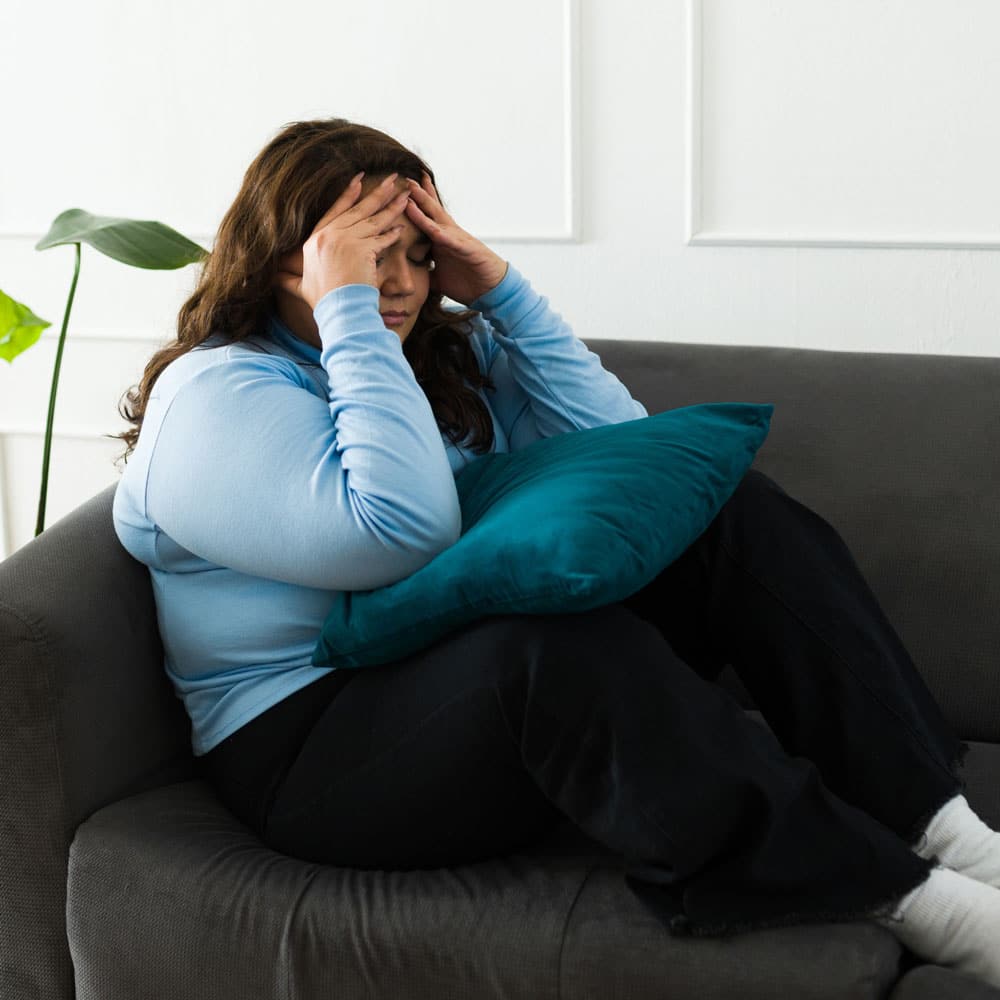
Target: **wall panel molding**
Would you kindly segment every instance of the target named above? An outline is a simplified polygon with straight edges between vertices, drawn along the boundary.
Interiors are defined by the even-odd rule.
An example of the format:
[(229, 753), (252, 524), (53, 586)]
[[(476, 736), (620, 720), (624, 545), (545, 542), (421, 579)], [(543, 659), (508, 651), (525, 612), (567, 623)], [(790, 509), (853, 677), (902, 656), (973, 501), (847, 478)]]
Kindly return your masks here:
[(1000, 234), (962, 231), (908, 232), (885, 230), (868, 233), (849, 230), (837, 231), (827, 227), (789, 234), (780, 231), (742, 230), (738, 227), (708, 228), (705, 224), (704, 78), (705, 74), (705, 4), (712, 0), (686, 0), (687, 4), (687, 87), (685, 112), (687, 132), (685, 238), (689, 246), (806, 247), (828, 248), (947, 249), (1000, 250)]
[[(151, 343), (163, 345), (174, 339), (174, 334), (166, 336), (161, 332), (157, 332), (151, 329), (106, 331), (96, 327), (88, 327), (78, 328), (74, 327), (67, 335), (67, 340), (90, 342), (113, 343)], [(59, 331), (54, 325), (43, 332), (38, 344), (49, 342), (57, 344), (59, 336)]]
[[(8, 557), (34, 537), (39, 492), (44, 427), (8, 424), (0, 426), (0, 561)], [(53, 428), (53, 440), (67, 441), (60, 459), (69, 459), (68, 463), (55, 458), (50, 466), (45, 527), (51, 526), (72, 508), (87, 500), (105, 484), (119, 480), (121, 473), (111, 456), (104, 453), (106, 445), (112, 446), (117, 454), (125, 443), (104, 437), (108, 430), (86, 425), (70, 428)], [(20, 454), (21, 464), (16, 468), (10, 468), (11, 459)], [(99, 451), (91, 447), (96, 441), (103, 445)], [(30, 450), (31, 458), (27, 464), (24, 457)]]
[[(482, 49), (484, 76), (492, 88), (489, 96), (501, 100), (506, 89), (511, 89), (510, 73), (521, 73), (526, 80), (531, 78), (539, 60), (544, 60), (550, 67), (557, 52), (562, 60), (558, 80), (555, 72), (547, 78), (544, 92), (535, 92), (535, 107), (523, 107), (526, 90), (522, 87), (515, 88), (514, 120), (526, 123), (541, 116), (546, 120), (544, 134), (561, 137), (562, 163), (548, 173), (544, 205), (560, 209), (542, 218), (538, 230), (531, 227), (530, 216), (523, 216), (520, 224), (515, 218), (507, 230), (507, 214), (493, 212), (494, 222), (477, 227), (476, 234), (486, 242), (500, 244), (574, 243), (580, 241), (580, 44), (581, 0), (557, 0), (557, 4), (543, 5), (545, 17), (539, 19), (533, 30), (546, 32), (544, 48), (535, 42), (507, 55), (487, 46)], [(270, 101), (264, 103), (259, 113), (276, 124), (308, 114), (341, 113), (356, 120), (376, 122), (378, 115), (369, 116), (370, 105), (355, 100), (335, 88), (325, 96), (318, 91), (309, 101), (303, 101), (290, 84), (279, 93), (274, 86), (268, 87)], [(204, 246), (210, 244), (223, 206), (192, 203), (187, 206), (188, 218), (183, 217), (184, 203), (181, 197), (181, 211), (168, 218), (156, 207), (149, 207), (150, 217), (161, 217)], [(446, 130), (437, 137), (467, 130), (467, 142), (481, 142), (489, 137), (489, 108), (480, 109), (487, 131), (473, 127), (480, 124), (474, 118), (447, 126), (446, 114), (434, 119), (435, 125)], [(29, 231), (36, 221), (22, 214), (11, 216), (6, 227), (0, 226), (0, 240), (37, 242), (44, 233)], [(261, 131), (259, 120), (246, 116), (235, 128), (239, 136), (238, 148), (242, 148), (244, 141), (257, 143), (258, 132), (263, 140), (271, 130)], [(416, 37), (412, 43), (422, 50), (425, 42), (435, 42), (442, 25), (448, 26), (447, 8), (442, 4), (431, 17), (416, 20), (414, 24), (428, 24), (427, 31), (433, 31), (436, 18), (439, 30), (426, 39)], [(449, 86), (462, 91), (461, 107), (467, 106), (474, 90), (459, 78), (450, 80), (436, 75), (432, 82), (435, 87)], [(406, 95), (435, 92), (425, 89), (424, 74), (414, 66)], [(82, 206), (92, 211), (128, 215), (129, 210), (95, 204)], [(143, 190), (132, 185), (124, 196), (124, 204), (136, 204)], [(456, 27), (445, 40), (447, 44), (461, 44), (471, 50), (469, 40), (455, 35)], [(36, 17), (25, 15), (24, 30), (29, 33), (40, 30)], [(211, 15), (208, 30), (219, 30), (221, 15)], [(370, 19), (358, 14), (353, 18), (359, 25), (371, 27)], [(503, 137), (499, 137), (498, 160), (503, 158)], [(353, 58), (362, 59), (360, 52), (368, 47), (359, 45)], [(468, 10), (457, 0), (452, 0), (456, 10)], [(165, 123), (166, 129), (180, 127), (172, 120)], [(116, 131), (111, 136), (112, 144), (121, 140)], [(522, 5), (526, 13), (533, 9), (531, 2)], [(385, 68), (390, 75), (400, 67), (390, 67)], [(391, 93), (383, 98), (391, 108)], [(249, 161), (249, 156), (240, 165), (241, 171)], [(525, 148), (525, 156), (530, 158), (531, 150)], [(193, 0), (186, 0), (188, 6), (194, 7)], [(498, 171), (496, 184), (503, 179)], [(326, 16), (340, 18), (339, 13)], [(333, 106), (342, 101), (341, 109)], [(333, 109), (324, 112), (327, 104)], [(505, 31), (505, 41), (511, 32)]]
[[(116, 446), (120, 445), (124, 448), (124, 441), (104, 436), (117, 432), (113, 429), (102, 428), (92, 425), (68, 427), (54, 426), (52, 433), (53, 438), (72, 440), (105, 441)], [(0, 448), (6, 437), (34, 437), (45, 438), (45, 427), (28, 424), (0, 424)], [(119, 429), (123, 431), (129, 428), (124, 425)]]

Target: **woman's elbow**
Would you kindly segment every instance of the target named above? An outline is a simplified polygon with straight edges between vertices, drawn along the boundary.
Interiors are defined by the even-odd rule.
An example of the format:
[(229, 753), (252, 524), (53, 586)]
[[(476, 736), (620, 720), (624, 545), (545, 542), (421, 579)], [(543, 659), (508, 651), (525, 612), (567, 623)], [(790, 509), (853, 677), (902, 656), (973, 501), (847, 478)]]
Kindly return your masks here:
[(462, 512), (456, 495), (453, 503), (447, 503), (432, 524), (428, 526), (427, 536), (428, 550), (433, 557), (455, 544), (461, 536), (462, 530)]
[(422, 569), (457, 542), (461, 535), (461, 513), (458, 509), (457, 517), (452, 514), (421, 531), (417, 541), (411, 533), (405, 542), (401, 541), (394, 547), (396, 551), (392, 583), (407, 578)]
[(396, 558), (423, 565), (457, 542), (462, 533), (462, 513), (456, 490), (452, 488), (451, 495), (444, 495), (431, 504), (426, 501), (418, 508), (403, 509), (397, 504), (385, 507), (368, 504), (364, 513), (372, 535), (380, 539), (382, 547), (395, 553)]

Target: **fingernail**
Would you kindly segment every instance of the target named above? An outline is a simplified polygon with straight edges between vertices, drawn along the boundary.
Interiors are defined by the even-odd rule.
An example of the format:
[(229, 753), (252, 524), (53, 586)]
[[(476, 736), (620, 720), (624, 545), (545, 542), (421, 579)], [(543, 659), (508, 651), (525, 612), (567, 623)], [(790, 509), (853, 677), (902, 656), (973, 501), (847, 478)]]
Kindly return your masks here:
[(391, 184), (395, 181), (398, 176), (398, 172), (392, 174), (388, 177), (386, 179), (383, 183), (387, 185)]
[(358, 181), (362, 178), (363, 178), (365, 172), (363, 171), (362, 171), (355, 175), (356, 176), (352, 179), (352, 183)]

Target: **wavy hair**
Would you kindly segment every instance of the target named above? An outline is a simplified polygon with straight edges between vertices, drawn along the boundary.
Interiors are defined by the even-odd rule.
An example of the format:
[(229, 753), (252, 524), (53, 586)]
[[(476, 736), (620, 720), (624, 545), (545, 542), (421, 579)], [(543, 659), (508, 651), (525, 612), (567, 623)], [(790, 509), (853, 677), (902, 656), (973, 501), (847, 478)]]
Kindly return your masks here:
[[(272, 280), (283, 256), (300, 248), (326, 211), (360, 170), (372, 178), (395, 173), (420, 181), (422, 170), (435, 177), (423, 160), (384, 132), (337, 118), (289, 123), (268, 143), (249, 166), (235, 200), (223, 218), (211, 253), (203, 264), (195, 290), (179, 310), (176, 338), (153, 354), (139, 383), (125, 394), (118, 410), (134, 427), (113, 437), (126, 441), (126, 450), (116, 461), (127, 461), (137, 443), (151, 389), (168, 364), (218, 333), (229, 344), (265, 333), (276, 303)], [(488, 409), (475, 388), (496, 388), (489, 378), (481, 374), (469, 341), (475, 310), (450, 311), (443, 308), (441, 294), (431, 290), (412, 330), (403, 343), (404, 354), (435, 415), (438, 425), (454, 444), (463, 443), (479, 455), (491, 450), (495, 433)]]

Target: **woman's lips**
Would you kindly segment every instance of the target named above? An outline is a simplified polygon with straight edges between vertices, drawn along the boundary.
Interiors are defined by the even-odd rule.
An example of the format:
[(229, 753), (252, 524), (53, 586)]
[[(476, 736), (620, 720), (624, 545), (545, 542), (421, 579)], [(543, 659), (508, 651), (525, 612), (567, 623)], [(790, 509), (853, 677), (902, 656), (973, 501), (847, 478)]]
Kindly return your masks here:
[(409, 314), (405, 312), (383, 312), (381, 315), (386, 325), (392, 326), (397, 325), (401, 325), (407, 318)]

